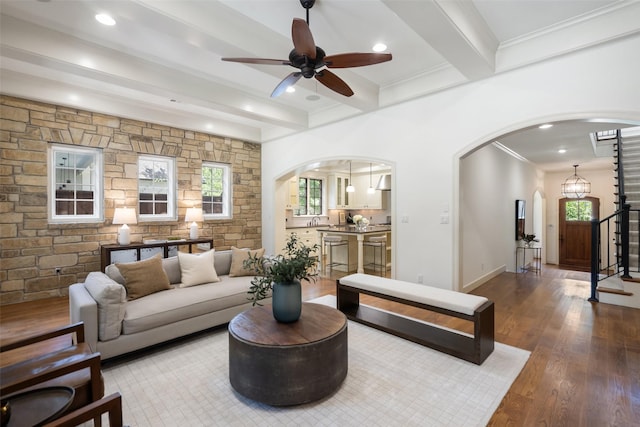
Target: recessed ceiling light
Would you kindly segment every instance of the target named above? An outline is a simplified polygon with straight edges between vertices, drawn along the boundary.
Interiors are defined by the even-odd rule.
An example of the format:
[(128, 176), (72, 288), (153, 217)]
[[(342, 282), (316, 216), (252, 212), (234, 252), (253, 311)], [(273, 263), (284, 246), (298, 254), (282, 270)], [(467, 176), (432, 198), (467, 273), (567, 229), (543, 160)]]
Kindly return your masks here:
[(560, 149), (559, 148), (558, 153), (563, 154), (567, 152), (567, 150), (565, 149)]
[(377, 43), (373, 46), (372, 50), (375, 52), (382, 52), (386, 50), (387, 49), (387, 45), (383, 43)]
[(106, 14), (97, 14), (96, 16), (95, 14), (95, 19), (103, 25), (112, 26), (116, 24), (116, 22), (110, 15)]
[(73, 101), (78, 101), (79, 99), (78, 95), (74, 94), (70, 94), (69, 97), (70, 100)]
[(286, 92), (288, 93), (292, 93), (296, 91), (295, 87), (291, 86), (289, 86), (286, 88)]
[(208, 122), (205, 126), (206, 129), (209, 130), (213, 129), (214, 125), (213, 127), (213, 124), (209, 123)]
[(319, 96), (315, 94), (311, 94), (313, 95), (308, 95), (306, 98), (306, 100), (311, 101), (316, 101), (320, 99), (320, 96)]
[(538, 127), (541, 129), (547, 129), (553, 126), (553, 124), (543, 124)]

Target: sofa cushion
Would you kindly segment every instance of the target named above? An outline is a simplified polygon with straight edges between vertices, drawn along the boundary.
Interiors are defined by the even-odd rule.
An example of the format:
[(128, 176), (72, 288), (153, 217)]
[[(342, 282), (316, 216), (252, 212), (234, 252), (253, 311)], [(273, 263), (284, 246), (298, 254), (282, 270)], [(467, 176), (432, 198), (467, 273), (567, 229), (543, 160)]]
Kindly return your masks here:
[[(165, 271), (169, 279), (170, 284), (176, 284), (180, 283), (181, 279), (181, 274), (179, 262), (177, 256), (162, 259), (162, 267)], [(105, 269), (105, 274), (118, 283), (124, 285), (125, 281), (124, 277), (121, 274), (116, 264), (110, 264)]]
[(162, 266), (167, 275), (169, 279), (170, 284), (177, 284), (181, 282), (181, 272), (180, 265), (177, 255), (172, 257), (162, 259)]
[(96, 302), (98, 306), (98, 336), (101, 341), (105, 341), (117, 338), (121, 333), (122, 323), (125, 314), (126, 292), (125, 287), (114, 281), (104, 274), (97, 272), (92, 272), (87, 275), (84, 284), (86, 289)]
[(232, 262), (229, 274), (230, 277), (253, 276), (258, 273), (253, 269), (244, 269), (244, 261), (249, 259), (250, 256), (256, 256), (259, 258), (263, 256), (265, 252), (264, 248), (254, 250), (244, 249), (239, 249), (232, 246)]
[(178, 252), (178, 257), (181, 273), (181, 282), (180, 287), (186, 287), (216, 282), (220, 281), (216, 273), (214, 266), (214, 254), (215, 250), (212, 249), (201, 254), (193, 254)]
[(222, 251), (216, 251), (214, 257), (214, 265), (216, 272), (219, 277), (221, 276), (228, 275), (230, 271), (232, 260), (232, 250), (224, 250)]
[(232, 278), (228, 276), (223, 276), (220, 282), (204, 284), (197, 286), (182, 288), (177, 287), (165, 292), (160, 292), (149, 295), (144, 298), (127, 302), (127, 308), (123, 325), (123, 334), (133, 334), (216, 311), (219, 311), (249, 303), (247, 294), (250, 284), (248, 278), (244, 277)]
[(168, 277), (162, 266), (162, 257), (158, 254), (147, 259), (130, 263), (115, 263), (120, 273), (125, 280), (124, 285), (127, 291), (127, 297), (129, 301), (157, 292), (170, 289), (170, 285)]

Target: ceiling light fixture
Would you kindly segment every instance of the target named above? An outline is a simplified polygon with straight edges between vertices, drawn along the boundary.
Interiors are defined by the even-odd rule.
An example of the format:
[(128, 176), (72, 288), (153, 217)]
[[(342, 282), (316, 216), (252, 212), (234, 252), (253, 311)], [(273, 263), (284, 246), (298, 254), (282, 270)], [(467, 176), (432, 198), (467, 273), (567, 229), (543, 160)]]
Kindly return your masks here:
[(286, 92), (288, 93), (292, 93), (296, 91), (296, 90), (294, 86), (289, 86), (288, 88), (287, 86)]
[(370, 185), (367, 191), (368, 194), (373, 194), (375, 193), (375, 189), (372, 185), (372, 165), (370, 162)]
[(563, 148), (561, 149), (560, 150), (559, 148), (558, 153), (563, 154), (567, 152), (567, 150)]
[(577, 167), (580, 165), (573, 165), (574, 169), (574, 174), (566, 179), (564, 183), (561, 186), (561, 192), (564, 197), (573, 199), (578, 198), (583, 198), (591, 192), (591, 183), (585, 179), (577, 175)]
[(539, 129), (547, 129), (553, 127), (553, 124), (543, 124), (539, 126)]
[(376, 43), (372, 48), (373, 51), (376, 52), (382, 52), (386, 50), (387, 50), (387, 45), (383, 43)]
[(352, 184), (352, 165), (350, 160), (349, 162), (349, 184), (346, 188), (346, 192), (350, 193), (355, 192), (355, 188)]
[(117, 23), (116, 22), (110, 15), (106, 14), (97, 14), (96, 16), (95, 14), (95, 19), (100, 23), (107, 26), (113, 26)]

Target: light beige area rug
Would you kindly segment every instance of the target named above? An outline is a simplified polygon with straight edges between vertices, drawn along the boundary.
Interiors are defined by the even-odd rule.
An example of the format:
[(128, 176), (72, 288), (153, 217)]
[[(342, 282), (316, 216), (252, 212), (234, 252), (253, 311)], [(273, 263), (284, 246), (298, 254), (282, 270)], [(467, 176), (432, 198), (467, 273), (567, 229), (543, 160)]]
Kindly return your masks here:
[[(348, 325), (349, 364), (347, 377), (337, 393), (318, 402), (292, 407), (279, 408), (267, 406), (247, 399), (234, 392), (228, 381), (228, 333), (224, 328), (164, 346), (130, 360), (105, 365), (103, 371), (107, 395), (118, 390), (123, 396), (124, 423), (133, 427), (158, 426), (441, 426), (485, 426), (529, 357), (530, 352), (498, 343), (489, 358), (480, 366), (453, 357), (351, 321)], [(326, 296), (313, 301), (335, 306), (335, 296)]]

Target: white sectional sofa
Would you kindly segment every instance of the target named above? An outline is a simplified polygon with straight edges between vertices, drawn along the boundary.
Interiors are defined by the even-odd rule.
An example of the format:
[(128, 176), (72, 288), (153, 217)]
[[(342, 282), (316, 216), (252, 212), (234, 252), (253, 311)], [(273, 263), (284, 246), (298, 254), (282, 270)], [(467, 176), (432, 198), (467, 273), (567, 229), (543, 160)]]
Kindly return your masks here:
[[(234, 316), (252, 306), (247, 295), (253, 274), (229, 276), (233, 266), (237, 274), (239, 260), (232, 262), (241, 250), (234, 248), (226, 251), (213, 252), (215, 274), (220, 281), (184, 286), (182, 282), (186, 271), (184, 261), (181, 269), (179, 257), (161, 259), (161, 265), (169, 280), (168, 288), (131, 300), (131, 289), (125, 287), (125, 280), (116, 265), (108, 266), (105, 272), (91, 272), (83, 283), (72, 284), (69, 290), (70, 317), (72, 322), (84, 321), (86, 340), (94, 351), (100, 352), (103, 360), (111, 358), (169, 340), (229, 322)], [(265, 299), (261, 304), (270, 304), (270, 299)], [(197, 276), (203, 269), (196, 269)]]

